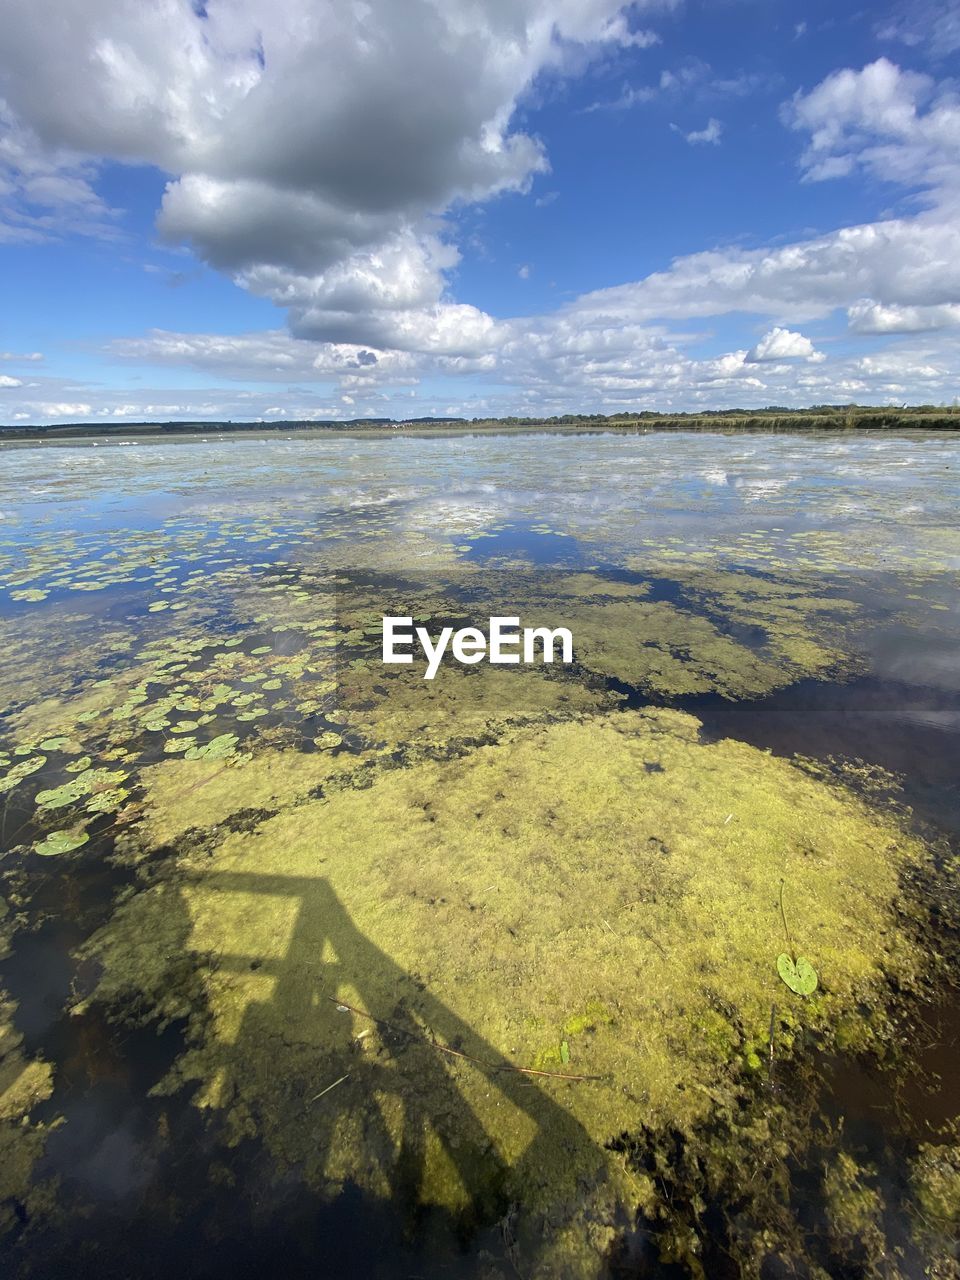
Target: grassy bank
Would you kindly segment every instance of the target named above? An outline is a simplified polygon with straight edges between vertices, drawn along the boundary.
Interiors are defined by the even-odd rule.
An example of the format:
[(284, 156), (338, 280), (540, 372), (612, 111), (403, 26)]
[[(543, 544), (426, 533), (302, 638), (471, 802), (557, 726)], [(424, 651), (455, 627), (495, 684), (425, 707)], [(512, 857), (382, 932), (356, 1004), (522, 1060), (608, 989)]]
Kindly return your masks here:
[(668, 414), (650, 412), (607, 415), (597, 414), (534, 418), (475, 418), (357, 419), (319, 422), (315, 420), (272, 422), (193, 421), (101, 423), (88, 422), (10, 426), (0, 425), (0, 441), (23, 441), (45, 438), (99, 437), (114, 438), (192, 435), (308, 432), (462, 432), (517, 430), (764, 431), (776, 432), (858, 430), (960, 430), (960, 407), (917, 406), (902, 408), (884, 408), (844, 405), (795, 410), (783, 408)]

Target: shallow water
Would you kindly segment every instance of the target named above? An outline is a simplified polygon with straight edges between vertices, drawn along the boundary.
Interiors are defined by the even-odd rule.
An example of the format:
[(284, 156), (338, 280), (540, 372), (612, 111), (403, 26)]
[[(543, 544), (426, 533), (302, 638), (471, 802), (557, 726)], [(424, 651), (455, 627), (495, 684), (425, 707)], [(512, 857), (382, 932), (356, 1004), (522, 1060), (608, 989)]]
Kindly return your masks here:
[[(772, 436), (616, 434), (264, 438), (24, 445), (0, 450), (1, 801), (0, 1016), (0, 1241), (16, 1274), (193, 1275), (596, 1275), (913, 1274), (953, 1264), (960, 1172), (952, 1050), (957, 1034), (955, 852), (960, 845), (960, 555), (958, 437), (948, 434)], [(703, 1009), (716, 1014), (717, 1081), (691, 1066), (702, 1054), (680, 995), (661, 1007), (665, 1058), (643, 1039), (644, 994), (615, 1002), (618, 946), (672, 965), (671, 915), (692, 873), (743, 822), (770, 884), (743, 882), (763, 915), (733, 977), (760, 955), (757, 973), (704, 984)], [(659, 786), (658, 735), (675, 732), (690, 798), (638, 790), (630, 774), (590, 821), (546, 807), (549, 835), (523, 830), (523, 800), (496, 828), (540, 862), (544, 900), (530, 918), (508, 899), (513, 866), (470, 828), (491, 802), (473, 765), (491, 759), (506, 779), (566, 725), (589, 754), (609, 723), (650, 745), (644, 785)], [(576, 661), (572, 669), (446, 669), (433, 685), (379, 664), (380, 615), (421, 614), (433, 630), (517, 612), (526, 624), (571, 625)], [(840, 872), (851, 899), (824, 899), (822, 918), (805, 917), (804, 858), (820, 859), (817, 786), (825, 808), (869, 841), (912, 841), (896, 901), (876, 902), (858, 864)], [(820, 993), (805, 1003), (776, 978), (777, 839), (794, 848), (787, 907), (824, 954)], [(764, 765), (764, 752), (789, 763), (810, 819), (730, 805), (714, 832), (711, 806)], [(640, 904), (581, 911), (582, 887), (659, 858), (671, 864)], [(408, 848), (395, 808), (407, 803), (442, 831), (435, 861), (385, 868), (379, 845)], [(550, 967), (554, 909), (587, 1003), (566, 1003)], [(640, 847), (604, 822), (609, 808), (643, 806), (656, 832)], [(766, 1192), (746, 1209), (730, 1170), (753, 1159)], [(675, 1070), (680, 1092), (716, 1094), (708, 1105), (679, 1104), (661, 1084)], [(501, 894), (496, 927), (470, 929)], [(407, 860), (433, 847), (416, 826)], [(871, 1031), (848, 1032), (857, 1009)]]

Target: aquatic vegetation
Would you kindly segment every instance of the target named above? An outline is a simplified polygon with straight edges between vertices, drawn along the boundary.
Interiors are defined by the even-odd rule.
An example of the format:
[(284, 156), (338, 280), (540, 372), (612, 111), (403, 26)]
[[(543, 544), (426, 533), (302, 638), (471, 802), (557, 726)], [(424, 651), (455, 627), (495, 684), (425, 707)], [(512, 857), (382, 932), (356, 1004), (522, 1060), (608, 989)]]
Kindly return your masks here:
[[(0, 484), (14, 535), (0, 542), (0, 927), (16, 995), (0, 1004), (0, 1235), (58, 1230), (96, 1214), (78, 1187), (39, 1179), (47, 1139), (71, 1125), (64, 1056), (91, 1020), (173, 1045), (128, 1105), (161, 1135), (178, 1106), (205, 1126), (218, 1174), (253, 1144), (278, 1185), (304, 1184), (328, 1202), (347, 1186), (413, 1223), (444, 1220), (458, 1238), (495, 1221), (529, 1276), (601, 1274), (633, 1216), (661, 1260), (702, 1276), (711, 1232), (746, 1277), (766, 1267), (872, 1266), (907, 1244), (946, 1268), (956, 1217), (956, 1135), (926, 1132), (898, 1152), (909, 1187), (820, 1114), (819, 1063), (865, 1055), (888, 1070), (905, 1061), (905, 1016), (951, 963), (948, 855), (910, 810), (925, 793), (880, 763), (866, 737), (855, 756), (817, 743), (795, 758), (789, 733), (773, 753), (700, 729), (711, 704), (762, 717), (774, 692), (905, 675), (897, 636), (941, 645), (948, 686), (960, 568), (954, 491), (938, 444), (913, 441), (894, 473), (890, 441), (618, 437), (579, 439), (318, 440), (231, 442), (230, 457), (201, 445), (116, 451), (98, 471), (63, 467), (53, 502), (17, 505), (41, 462), (23, 449)], [(383, 615), (409, 615), (435, 632), (503, 614), (573, 631), (571, 667), (441, 667), (434, 681), (379, 661)], [(38, 937), (63, 938), (55, 995), (35, 994), (16, 967)], [(22, 1033), (37, 999), (51, 1028), (28, 1053)], [(948, 716), (923, 684), (931, 725)], [(789, 929), (778, 908), (781, 877), (788, 883)]]
[[(694, 719), (676, 711), (612, 714), (516, 732), (505, 745), (478, 748), (461, 759), (383, 770), (369, 788), (341, 787), (318, 799), (303, 795), (250, 827), (216, 827), (212, 843), (182, 841), (168, 879), (133, 896), (88, 944), (104, 971), (94, 997), (121, 1019), (195, 1017), (188, 1047), (162, 1088), (198, 1082), (197, 1104), (220, 1112), (235, 1140), (257, 1132), (280, 1160), (329, 1190), (347, 1178), (377, 1188), (403, 1146), (410, 1122), (432, 1132), (438, 1154), (409, 1195), (460, 1210), (493, 1189), (557, 1211), (584, 1177), (624, 1193), (616, 1166), (601, 1160), (602, 1148), (624, 1129), (693, 1132), (720, 1099), (741, 1090), (754, 1046), (766, 1052), (778, 981), (770, 960), (778, 939), (776, 875), (785, 866), (797, 888), (794, 929), (820, 958), (824, 986), (779, 1013), (778, 1052), (806, 1029), (829, 1043), (834, 1027), (861, 1009), (860, 1046), (880, 1046), (892, 1032), (881, 1014), (888, 983), (909, 988), (923, 977), (922, 954), (898, 923), (901, 872), (925, 859), (922, 845), (853, 796), (740, 743), (701, 744)], [(502, 1067), (553, 1063), (601, 1079), (557, 1092), (542, 1080), (543, 1103), (507, 1089)], [(347, 1073), (322, 1124), (324, 1142), (301, 1124), (303, 1099)], [(374, 1026), (358, 1059), (350, 1045), (371, 1027), (328, 1001), (330, 996), (395, 1026), (397, 1039)], [(176, 813), (177, 792), (163, 788), (161, 763), (153, 791)], [(439, 1065), (432, 1037), (466, 1056)], [(545, 1125), (540, 1112), (549, 1104), (570, 1119)], [(475, 1118), (476, 1140), (462, 1133), (464, 1106)], [(281, 1045), (285, 1067), (282, 1083), (274, 1068)]]

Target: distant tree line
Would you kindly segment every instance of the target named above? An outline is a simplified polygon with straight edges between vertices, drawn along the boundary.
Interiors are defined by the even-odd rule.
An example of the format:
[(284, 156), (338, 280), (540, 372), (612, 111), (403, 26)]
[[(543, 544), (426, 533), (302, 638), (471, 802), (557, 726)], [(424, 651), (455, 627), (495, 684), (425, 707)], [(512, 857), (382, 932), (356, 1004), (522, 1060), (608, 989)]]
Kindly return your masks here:
[(399, 420), (389, 418), (336, 420), (304, 420), (280, 422), (187, 421), (119, 423), (72, 423), (0, 426), (0, 439), (19, 440), (39, 437), (239, 434), (245, 432), (370, 431), (493, 429), (634, 428), (638, 430), (835, 430), (839, 429), (890, 430), (909, 428), (960, 430), (960, 404), (879, 407), (851, 404), (817, 404), (801, 410), (776, 405), (758, 409), (730, 409), (665, 413), (649, 410), (611, 414), (566, 414), (549, 417), (511, 416), (495, 418), (421, 417)]

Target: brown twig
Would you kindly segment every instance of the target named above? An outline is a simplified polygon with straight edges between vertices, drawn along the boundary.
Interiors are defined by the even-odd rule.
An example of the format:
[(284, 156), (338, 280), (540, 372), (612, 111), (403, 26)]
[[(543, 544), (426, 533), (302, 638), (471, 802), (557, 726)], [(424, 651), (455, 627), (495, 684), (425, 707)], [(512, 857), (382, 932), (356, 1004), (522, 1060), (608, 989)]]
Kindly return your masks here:
[(418, 1036), (403, 1028), (379, 1018), (336, 997), (326, 996), (327, 999), (341, 1009), (347, 1010), (395, 1033), (414, 1039), (418, 1039), (443, 1053), (472, 1062), (488, 1070), (495, 1072), (507, 1072), (575, 1081), (597, 1081), (603, 1079), (601, 1076), (554, 1072), (522, 1067), (511, 1064), (495, 1064), (442, 1044), (431, 1036)]

